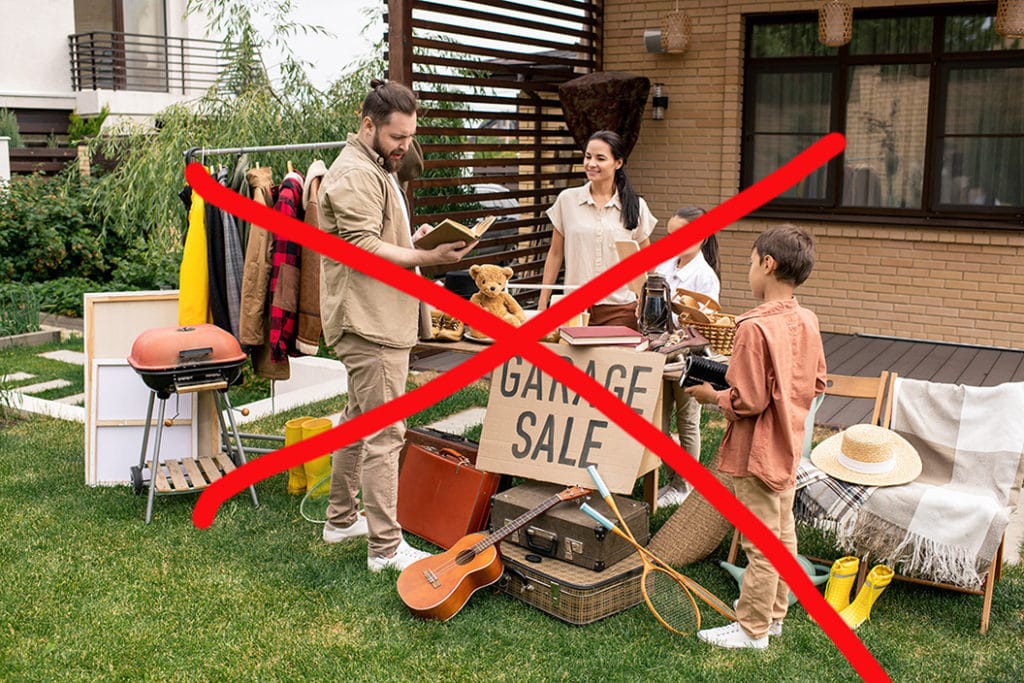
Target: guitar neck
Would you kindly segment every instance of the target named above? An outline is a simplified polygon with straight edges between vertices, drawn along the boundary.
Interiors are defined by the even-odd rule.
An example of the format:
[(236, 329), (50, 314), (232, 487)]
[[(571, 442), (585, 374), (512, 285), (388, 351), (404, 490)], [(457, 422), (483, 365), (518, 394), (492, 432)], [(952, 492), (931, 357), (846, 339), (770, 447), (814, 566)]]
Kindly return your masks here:
[(478, 553), (493, 545), (514, 532), (562, 501), (573, 499), (565, 497), (563, 492), (550, 497), (535, 507), (527, 511), (518, 517), (502, 526), (474, 545), (473, 550)]

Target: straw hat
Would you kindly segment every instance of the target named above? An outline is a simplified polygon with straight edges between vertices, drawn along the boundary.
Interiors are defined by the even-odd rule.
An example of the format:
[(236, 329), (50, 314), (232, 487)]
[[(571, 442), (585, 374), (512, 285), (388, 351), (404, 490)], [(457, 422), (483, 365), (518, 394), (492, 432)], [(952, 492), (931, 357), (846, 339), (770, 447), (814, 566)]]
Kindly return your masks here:
[(892, 430), (869, 424), (860, 424), (852, 426), (840, 433), (830, 437), (815, 447), (810, 456), (813, 464), (834, 478), (852, 483), (870, 486), (883, 486), (904, 484), (914, 480), (920, 475), (922, 467), (920, 458), (916, 450), (908, 441)]

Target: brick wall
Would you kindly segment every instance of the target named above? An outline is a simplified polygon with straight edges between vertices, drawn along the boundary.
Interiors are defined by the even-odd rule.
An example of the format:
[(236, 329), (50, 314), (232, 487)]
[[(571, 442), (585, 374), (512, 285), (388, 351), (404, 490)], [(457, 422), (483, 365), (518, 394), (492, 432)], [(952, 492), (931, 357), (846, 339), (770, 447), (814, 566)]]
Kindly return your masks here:
[[(935, 340), (1024, 348), (1024, 231), (985, 231), (897, 224), (871, 225), (798, 221), (816, 236), (819, 258), (812, 278), (801, 288), (800, 300), (818, 313), (825, 331), (848, 333), (857, 332)], [(665, 220), (683, 203), (712, 207), (734, 195), (739, 185), (742, 108), (743, 14), (816, 10), (820, 1), (760, 2), (682, 0), (677, 4), (693, 18), (691, 41), (685, 55), (649, 54), (643, 47), (643, 29), (660, 27), (661, 17), (675, 6), (675, 0), (605, 0), (604, 69), (632, 72), (663, 83), (670, 102), (663, 122), (645, 118), (639, 141), (627, 165), (630, 176), (659, 220), (658, 235), (663, 234)], [(728, 227), (719, 234), (723, 260), (723, 307), (732, 313), (747, 309), (756, 303), (750, 298), (746, 277), (749, 252), (757, 232), (776, 222), (748, 219)], [(864, 0), (857, 8), (930, 3)]]

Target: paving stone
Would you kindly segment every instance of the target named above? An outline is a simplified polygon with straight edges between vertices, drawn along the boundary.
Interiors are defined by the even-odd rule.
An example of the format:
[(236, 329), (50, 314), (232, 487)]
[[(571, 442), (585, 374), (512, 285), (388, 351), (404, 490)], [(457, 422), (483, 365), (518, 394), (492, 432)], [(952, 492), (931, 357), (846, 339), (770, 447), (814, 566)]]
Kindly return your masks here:
[(18, 372), (7, 375), (3, 375), (0, 379), (0, 383), (8, 383), (21, 381), (33, 378), (34, 375), (27, 373), (21, 372)]
[(85, 362), (85, 354), (81, 352), (69, 350), (57, 350), (38, 354), (38, 356), (71, 364), (80, 365), (84, 366)]
[(72, 385), (68, 380), (58, 379), (15, 388), (17, 392), (25, 394), (37, 394), (52, 389), (61, 388)]

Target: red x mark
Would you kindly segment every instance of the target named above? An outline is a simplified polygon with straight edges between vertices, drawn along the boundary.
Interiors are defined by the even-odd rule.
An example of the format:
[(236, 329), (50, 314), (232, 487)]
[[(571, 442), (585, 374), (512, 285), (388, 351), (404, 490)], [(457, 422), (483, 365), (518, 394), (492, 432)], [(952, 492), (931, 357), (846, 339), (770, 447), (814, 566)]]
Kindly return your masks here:
[(186, 180), (206, 201), (384, 282), (455, 316), (497, 342), (419, 388), (327, 432), (250, 462), (209, 486), (200, 496), (192, 515), (198, 529), (210, 526), (222, 502), (254, 483), (352, 443), (428, 407), (468, 385), (514, 355), (521, 356), (575, 391), (692, 483), (722, 514), (763, 551), (813, 618), (825, 630), (864, 680), (890, 680), (884, 670), (817, 590), (798, 563), (775, 535), (694, 459), (665, 434), (655, 428), (590, 377), (536, 341), (548, 331), (638, 275), (741, 218), (792, 187), (842, 151), (846, 142), (842, 135), (835, 133), (825, 136), (774, 173), (689, 224), (686, 231), (677, 231), (610, 269), (517, 329), (456, 295), (396, 265), (222, 187), (196, 162), (186, 168)]

